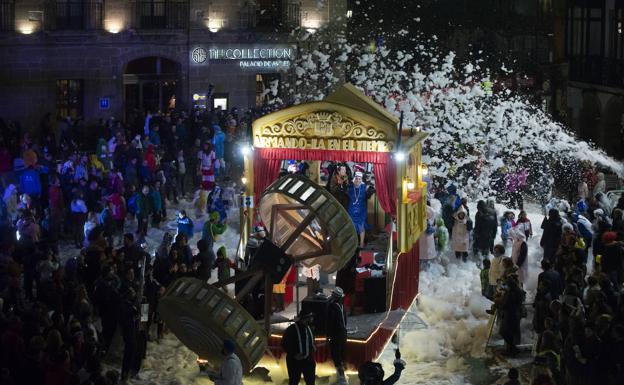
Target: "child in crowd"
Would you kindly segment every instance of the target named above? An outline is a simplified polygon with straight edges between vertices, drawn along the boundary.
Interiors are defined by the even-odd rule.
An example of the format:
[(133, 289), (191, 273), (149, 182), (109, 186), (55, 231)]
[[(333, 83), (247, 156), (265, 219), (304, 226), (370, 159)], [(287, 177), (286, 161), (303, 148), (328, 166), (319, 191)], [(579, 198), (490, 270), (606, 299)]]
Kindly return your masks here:
[(505, 249), (503, 245), (499, 244), (494, 246), (494, 255), (490, 265), (488, 275), (489, 283), (487, 292), (492, 298), (499, 281), (502, 277), (503, 273), (503, 268), (502, 263), (505, 253)]
[(445, 225), (442, 217), (438, 217), (436, 220), (436, 228), (435, 239), (437, 252), (439, 257), (445, 252), (447, 247), (449, 235), (448, 230)]
[[(225, 247), (221, 246), (217, 251), (217, 258), (215, 264), (217, 268), (217, 275), (219, 281), (227, 279), (231, 277), (231, 269), (235, 269), (235, 264), (227, 257), (227, 253)], [(227, 286), (222, 286), (223, 291), (227, 292)]]
[(518, 220), (516, 224), (516, 228), (517, 227), (522, 231), (523, 231), (527, 240), (532, 237), (533, 234), (532, 229), (532, 225), (527, 215), (526, 211), (522, 210), (519, 214)]
[(472, 229), (472, 222), (468, 217), (467, 212), (462, 204), (458, 209), (454, 215), (454, 222), (451, 240), (453, 250), (457, 259), (462, 259), (465, 263), (467, 260), (470, 241), (470, 232)]
[(516, 225), (515, 218), (515, 214), (510, 211), (506, 211), (503, 215), (500, 225), (501, 229), (501, 239), (505, 248), (507, 247), (510, 239), (509, 234), (509, 230)]

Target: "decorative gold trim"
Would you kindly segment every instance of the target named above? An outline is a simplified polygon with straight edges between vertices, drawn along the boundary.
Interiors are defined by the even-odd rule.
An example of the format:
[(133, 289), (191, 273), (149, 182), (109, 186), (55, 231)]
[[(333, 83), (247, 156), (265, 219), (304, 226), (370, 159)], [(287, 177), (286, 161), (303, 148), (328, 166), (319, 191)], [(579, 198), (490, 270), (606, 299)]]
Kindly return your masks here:
[(324, 138), (357, 139), (382, 140), (386, 138), (386, 134), (371, 126), (366, 125), (335, 111), (317, 111), (300, 115), (288, 120), (267, 125), (261, 127), (261, 132), (262, 136), (310, 137)]

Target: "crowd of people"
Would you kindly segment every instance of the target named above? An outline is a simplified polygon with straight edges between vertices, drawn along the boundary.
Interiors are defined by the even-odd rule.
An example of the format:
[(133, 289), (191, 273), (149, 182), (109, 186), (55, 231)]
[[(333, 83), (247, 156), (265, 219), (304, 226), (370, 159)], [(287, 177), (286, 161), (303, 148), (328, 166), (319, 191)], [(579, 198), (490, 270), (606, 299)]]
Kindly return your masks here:
[[(448, 247), (458, 260), (466, 261), (472, 257), (481, 267), (481, 293), (492, 301), (492, 307), (486, 312), (497, 315), (499, 333), (505, 342), (504, 355), (518, 356), (521, 333), (521, 319), (528, 316), (527, 306), (534, 307), (532, 325), (537, 338), (534, 351), (534, 384), (579, 385), (624, 383), (624, 218), (624, 196), (614, 203), (606, 199), (604, 174), (598, 173), (596, 179), (584, 178), (579, 184), (577, 201), (573, 206), (563, 199), (552, 199), (544, 206), (545, 218), (541, 224), (532, 224), (522, 206), (517, 217), (513, 211), (498, 213), (493, 200), (477, 202), (477, 212), (471, 217), (467, 200), (460, 197), (453, 185), (435, 195), (442, 202), (440, 217), (436, 219), (435, 211), (428, 206), (428, 226), (421, 245), (421, 259), (432, 259), (444, 253), (450, 240)], [(542, 250), (530, 250), (527, 241), (534, 236), (534, 225), (541, 225), (542, 233), (539, 243)], [(529, 259), (542, 255), (541, 264), (542, 271), (536, 278), (529, 273)], [(537, 278), (537, 289), (534, 298), (527, 298), (527, 283)], [(515, 385), (519, 377), (516, 370), (512, 375)]]
[[(20, 385), (113, 384), (138, 376), (148, 340), (159, 341), (165, 328), (158, 315), (158, 300), (169, 283), (181, 276), (193, 276), (208, 280), (214, 268), (221, 272), (229, 268), (226, 249), (214, 250), (214, 241), (226, 228), (228, 207), (233, 204), (235, 184), (229, 181), (243, 165), (233, 146), (247, 131), (247, 123), (233, 110), (196, 111), (188, 117), (185, 113), (147, 114), (142, 121), (127, 125), (113, 120), (102, 123), (96, 134), (101, 136), (92, 148), (76, 137), (76, 125), (68, 118), (55, 123), (46, 115), (37, 136), (21, 131), (16, 124), (2, 125), (0, 132), (0, 265), (0, 383)], [(123, 339), (123, 358), (120, 372), (103, 370), (117, 331)], [(184, 210), (177, 210), (176, 218), (171, 218), (171, 209), (184, 199), (193, 205), (196, 217), (207, 214), (203, 229), (197, 229)], [(153, 254), (145, 248), (149, 227), (164, 229), (163, 241)], [(201, 235), (194, 254), (189, 242), (196, 233)]]

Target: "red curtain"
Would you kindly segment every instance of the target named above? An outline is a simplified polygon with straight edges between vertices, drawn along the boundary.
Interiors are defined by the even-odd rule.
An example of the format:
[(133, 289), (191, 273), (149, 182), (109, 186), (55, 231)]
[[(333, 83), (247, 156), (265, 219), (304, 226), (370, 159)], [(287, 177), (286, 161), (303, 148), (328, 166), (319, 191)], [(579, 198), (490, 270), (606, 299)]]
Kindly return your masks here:
[(301, 160), (316, 160), (349, 161), (361, 163), (374, 163), (374, 171), (378, 199), (383, 210), (394, 218), (396, 217), (396, 202), (397, 198), (396, 185), (396, 165), (390, 158), (390, 153), (384, 152), (352, 151), (328, 150), (298, 149), (268, 148), (258, 148), (254, 150), (255, 161), (254, 168), (256, 172), (254, 178), (254, 187), (255, 203), (257, 204), (260, 195), (272, 182), (276, 180), (279, 174), (281, 161), (290, 159)]
[(291, 159), (296, 160), (316, 160), (339, 161), (349, 161), (361, 163), (365, 163), (382, 164), (391, 163), (389, 153), (381, 152), (355, 151), (327, 150), (303, 149), (273, 148), (257, 148), (255, 151), (257, 158), (287, 160)]
[(265, 189), (278, 178), (280, 170), (281, 160), (279, 159), (266, 159), (260, 156), (259, 157), (256, 151), (254, 162), (254, 207), (257, 207), (260, 196)]
[(392, 218), (396, 218), (397, 209), (396, 205), (397, 201), (396, 178), (396, 167), (395, 162), (391, 161), (384, 164), (375, 163), (373, 171), (375, 176), (376, 188), (377, 197), (382, 208), (386, 213), (390, 214)]

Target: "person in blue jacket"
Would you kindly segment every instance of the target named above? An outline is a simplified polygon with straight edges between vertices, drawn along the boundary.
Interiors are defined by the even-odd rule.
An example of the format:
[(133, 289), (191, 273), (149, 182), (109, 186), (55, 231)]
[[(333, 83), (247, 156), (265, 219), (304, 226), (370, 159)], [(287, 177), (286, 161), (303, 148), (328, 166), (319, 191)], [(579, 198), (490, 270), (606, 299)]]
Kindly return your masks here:
[(178, 227), (177, 234), (182, 234), (186, 235), (188, 239), (192, 238), (194, 231), (194, 225), (192, 220), (187, 215), (185, 210), (181, 210), (178, 215), (177, 224)]
[(34, 167), (27, 167), (21, 174), (19, 178), (20, 186), (20, 192), (28, 194), (32, 198), (39, 198), (42, 192), (42, 188), (40, 178), (40, 171)]

